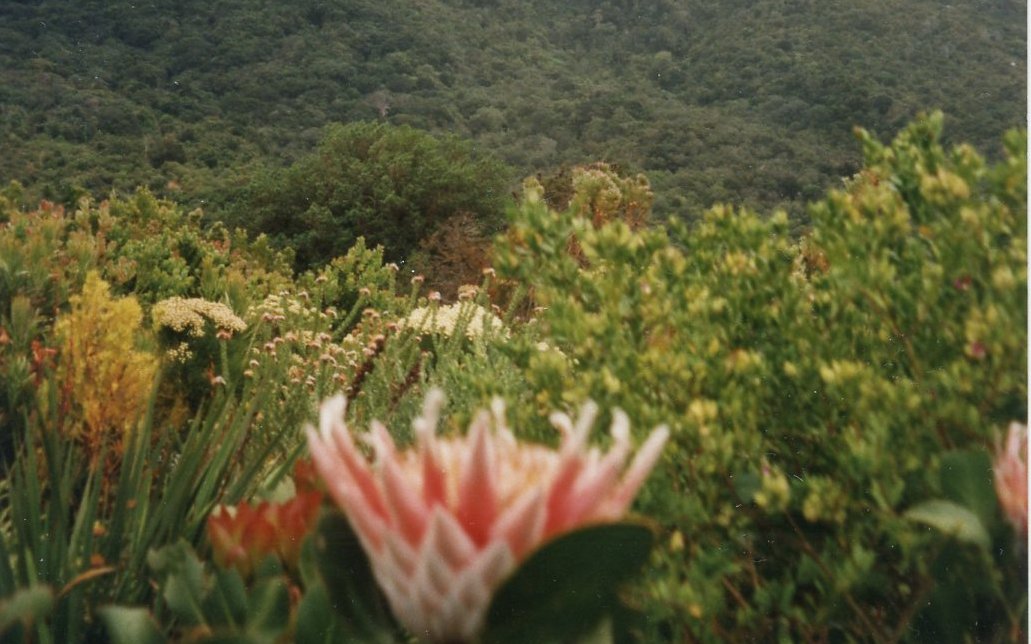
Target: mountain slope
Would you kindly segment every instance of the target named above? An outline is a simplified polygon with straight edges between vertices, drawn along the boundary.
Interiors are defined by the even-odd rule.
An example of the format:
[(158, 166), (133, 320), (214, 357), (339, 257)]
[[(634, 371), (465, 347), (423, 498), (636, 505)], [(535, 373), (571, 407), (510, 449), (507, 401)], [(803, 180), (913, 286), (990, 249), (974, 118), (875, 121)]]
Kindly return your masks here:
[(1001, 132), (1025, 121), (1025, 4), (1011, 0), (944, 4), (936, 0), (745, 0), (699, 3), (676, 1), (497, 1), (309, 0), (290, 4), (259, 0), (106, 2), (8, 1), (0, 7), (0, 177), (29, 184), (30, 194), (68, 200), (81, 190), (100, 192), (143, 184), (192, 204), (226, 203), (259, 165), (287, 163), (313, 147), (327, 123), (375, 118), (470, 137), (524, 174), (601, 158), (647, 172), (657, 188), (657, 211), (690, 214), (718, 199), (765, 207), (798, 204), (856, 169), (859, 154), (849, 132), (857, 124), (888, 134), (921, 109), (941, 107), (949, 117), (949, 134), (993, 153)]

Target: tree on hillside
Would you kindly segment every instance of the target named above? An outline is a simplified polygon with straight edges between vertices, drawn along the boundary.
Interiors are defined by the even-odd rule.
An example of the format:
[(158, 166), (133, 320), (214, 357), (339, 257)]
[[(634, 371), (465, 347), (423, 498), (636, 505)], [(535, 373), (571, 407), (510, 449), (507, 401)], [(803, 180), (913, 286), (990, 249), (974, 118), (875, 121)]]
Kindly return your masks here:
[(456, 137), (435, 137), (407, 126), (397, 127), (382, 123), (359, 123), (332, 127), (317, 150), (285, 170), (270, 172), (250, 183), (231, 218), (256, 233), (266, 233), (279, 244), (295, 249), (296, 269), (303, 270), (343, 255), (360, 235), (372, 246), (383, 245), (387, 260), (403, 260), (444, 221), (458, 213), (470, 213), (488, 230), (500, 222), (507, 170), (497, 160), (476, 155), (470, 146)]

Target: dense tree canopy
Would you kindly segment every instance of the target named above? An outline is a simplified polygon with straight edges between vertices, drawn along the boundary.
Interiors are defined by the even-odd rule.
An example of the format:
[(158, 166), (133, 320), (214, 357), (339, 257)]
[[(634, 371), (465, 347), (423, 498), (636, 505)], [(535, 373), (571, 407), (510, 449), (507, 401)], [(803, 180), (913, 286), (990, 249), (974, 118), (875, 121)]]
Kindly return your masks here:
[(284, 166), (313, 150), (328, 123), (375, 119), (461, 136), (495, 152), (522, 175), (601, 159), (647, 173), (656, 191), (656, 212), (692, 216), (713, 202), (731, 200), (755, 206), (789, 205), (797, 215), (802, 202), (857, 170), (860, 161), (849, 135), (857, 123), (882, 135), (894, 131), (921, 109), (943, 108), (952, 140), (966, 140), (995, 156), (1002, 131), (1025, 120), (1025, 2), (985, 0), (946, 4), (935, 0), (731, 0), (715, 2), (582, 0), (561, 3), (532, 0), (307, 0), (282, 4), (252, 0), (99, 2), (11, 1), (0, 3), (0, 177), (30, 186), (29, 195), (71, 200), (83, 191), (129, 190), (139, 184), (192, 205), (220, 206), (263, 165)]
[(360, 235), (371, 245), (383, 245), (388, 259), (405, 260), (419, 242), (444, 221), (461, 213), (471, 214), (484, 223), (499, 221), (505, 180), (500, 164), (490, 159), (476, 157), (468, 145), (454, 137), (437, 138), (406, 126), (396, 127), (385, 124), (359, 123), (331, 128), (318, 150), (286, 169), (258, 177), (245, 192), (230, 219), (254, 231), (268, 234), (272, 239), (295, 250), (297, 268), (304, 269), (327, 262), (346, 253)]

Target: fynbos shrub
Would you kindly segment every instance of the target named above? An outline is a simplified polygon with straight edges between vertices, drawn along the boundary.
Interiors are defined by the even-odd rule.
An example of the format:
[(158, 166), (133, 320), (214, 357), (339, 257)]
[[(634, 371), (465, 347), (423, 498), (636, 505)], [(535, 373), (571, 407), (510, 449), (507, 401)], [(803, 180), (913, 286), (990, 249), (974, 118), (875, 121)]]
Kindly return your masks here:
[[(534, 286), (543, 336), (570, 360), (530, 360), (526, 374), (539, 400), (574, 402), (590, 397), (625, 409), (643, 425), (669, 421), (673, 434), (664, 467), (643, 495), (648, 513), (663, 517), (670, 541), (639, 597), (653, 617), (648, 637), (715, 640), (790, 639), (999, 638), (1019, 631), (1027, 594), (1019, 545), (1000, 515), (991, 483), (989, 452), (1010, 420), (1026, 419), (1026, 138), (1015, 133), (1006, 139), (1006, 158), (991, 168), (967, 146), (945, 151), (939, 143), (941, 116), (920, 119), (887, 147), (861, 131), (867, 166), (856, 178), (811, 207), (813, 231), (801, 244), (791, 237), (785, 215), (767, 218), (718, 205), (693, 227), (672, 221), (668, 230), (633, 230), (620, 220), (597, 226), (580, 212), (551, 213), (541, 201), (527, 200), (514, 215), (513, 228), (496, 256), (502, 273)], [(581, 247), (579, 262), (570, 258), (565, 242), (574, 235)]]

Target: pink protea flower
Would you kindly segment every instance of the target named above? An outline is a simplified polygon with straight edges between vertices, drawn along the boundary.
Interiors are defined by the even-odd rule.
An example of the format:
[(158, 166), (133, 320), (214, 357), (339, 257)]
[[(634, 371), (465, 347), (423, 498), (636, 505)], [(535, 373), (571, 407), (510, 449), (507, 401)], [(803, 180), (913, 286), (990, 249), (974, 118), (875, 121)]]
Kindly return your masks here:
[(1028, 476), (1027, 465), (1028, 447), (1027, 426), (1017, 422), (1010, 423), (1004, 446), (997, 450), (993, 466), (995, 488), (1000, 505), (1006, 518), (1016, 529), (1021, 537), (1026, 538), (1028, 533)]
[(399, 451), (384, 425), (374, 421), (370, 432), (360, 438), (374, 450), (375, 460), (370, 463), (356, 445), (343, 419), (347, 403), (341, 395), (322, 403), (319, 432), (306, 428), (313, 461), (334, 501), (343, 509), (370, 559), (375, 576), (399, 621), (414, 635), (432, 641), (470, 641), (479, 631), (494, 591), (528, 554), (548, 539), (586, 524), (619, 521), (658, 459), (669, 432), (664, 426), (654, 430), (628, 467), (624, 468), (631, 451), (629, 424), (626, 414), (615, 410), (612, 426), (613, 446), (605, 453), (588, 446), (588, 435), (598, 409), (593, 403), (587, 403), (576, 420), (557, 412), (550, 419), (563, 435), (558, 450), (517, 441), (505, 423), (503, 404), (496, 400), (491, 413), (480, 411), (464, 437), (438, 438), (435, 433), (444, 394), (434, 389), (426, 397), (422, 415), (413, 422), (417, 442), (411, 449)]

